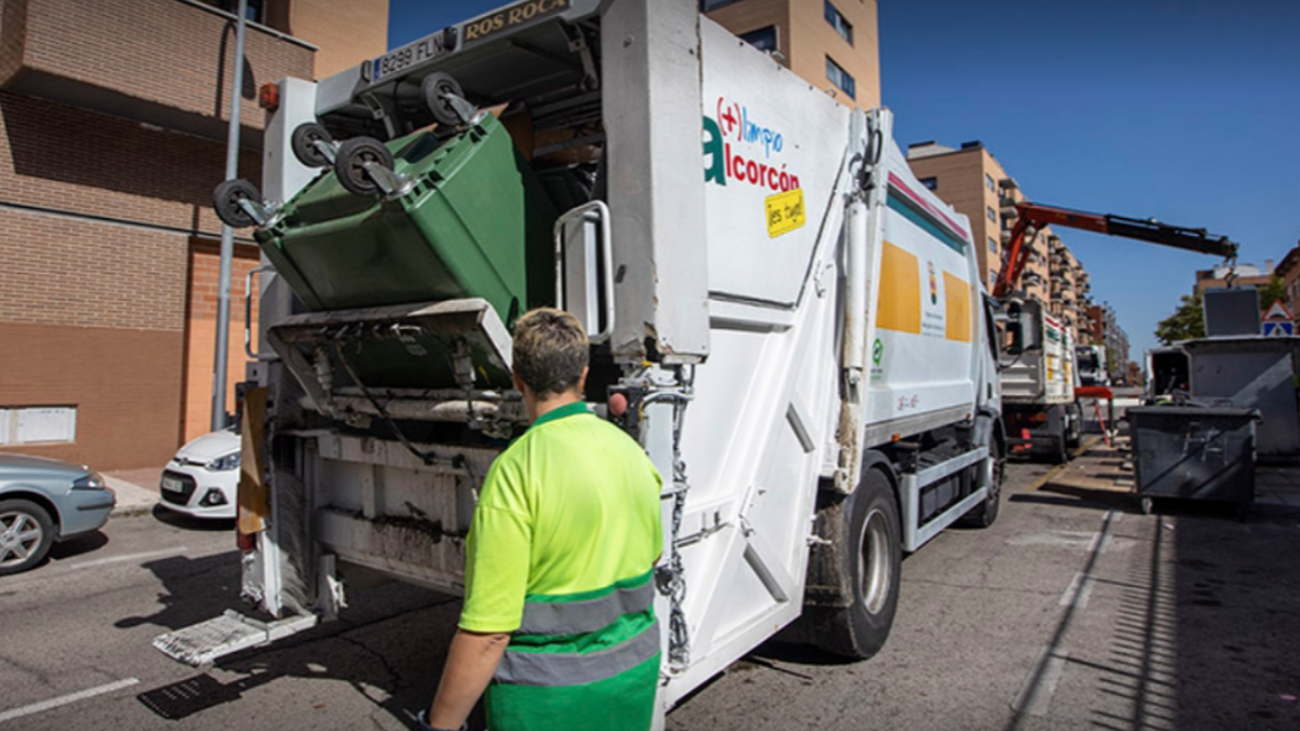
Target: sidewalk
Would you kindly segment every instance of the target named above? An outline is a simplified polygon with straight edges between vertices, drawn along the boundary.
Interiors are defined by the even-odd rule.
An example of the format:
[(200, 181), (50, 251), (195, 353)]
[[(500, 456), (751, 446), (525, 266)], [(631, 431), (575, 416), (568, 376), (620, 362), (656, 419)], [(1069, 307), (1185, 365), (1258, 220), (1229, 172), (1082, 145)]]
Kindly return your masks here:
[(159, 480), (164, 467), (113, 471), (103, 474), (105, 481), (116, 493), (116, 506), (111, 514), (113, 518), (149, 514), (159, 501)]

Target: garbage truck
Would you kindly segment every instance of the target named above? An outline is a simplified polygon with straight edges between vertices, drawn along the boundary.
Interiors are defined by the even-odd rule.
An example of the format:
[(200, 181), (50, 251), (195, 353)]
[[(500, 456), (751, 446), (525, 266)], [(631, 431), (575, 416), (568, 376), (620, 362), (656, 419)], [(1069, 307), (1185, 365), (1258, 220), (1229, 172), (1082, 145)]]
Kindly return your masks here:
[(466, 20), (322, 81), (282, 80), (261, 94), (268, 111), (262, 184), (234, 180), (217, 187), (215, 206), (226, 222), (250, 227), (265, 256), (254, 388), (247, 394), (238, 534), (243, 554), (242, 595), (273, 620), (233, 612), (156, 638), (156, 647), (196, 665), (300, 631), (366, 600), (363, 577), (383, 576), (455, 594), (463, 590), (465, 541), (478, 489), (492, 461), (528, 424), (510, 378), (512, 322), (531, 306), (554, 305), (576, 314), (593, 342), (586, 400), (640, 442), (663, 476), (664, 553), (656, 572), (663, 653), (659, 704), (664, 711), (782, 629), (845, 657), (868, 658), (885, 644), (897, 609), (902, 558), (957, 522), (986, 527), (997, 518), (1005, 448), (992, 303), (984, 291), (968, 221), (918, 182), (893, 139), (890, 111), (849, 109), (679, 0), (527, 0)]

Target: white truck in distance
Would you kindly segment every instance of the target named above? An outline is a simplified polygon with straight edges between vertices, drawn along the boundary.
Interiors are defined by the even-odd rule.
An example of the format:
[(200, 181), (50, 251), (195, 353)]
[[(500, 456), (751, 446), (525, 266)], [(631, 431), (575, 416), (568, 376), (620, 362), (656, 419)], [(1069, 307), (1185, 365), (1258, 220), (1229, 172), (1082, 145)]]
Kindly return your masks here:
[[(277, 273), (263, 279), (263, 359), (257, 373), (267, 404), (250, 397), (240, 530), (246, 547), (243, 594), (280, 620), (262, 624), (233, 614), (162, 636), (154, 644), (185, 661), (200, 663), (283, 636), (367, 598), (348, 587), (352, 576), (373, 573), (454, 593), (463, 590), (464, 538), (486, 467), (525, 424), (517, 395), (508, 389), (509, 322), (521, 300), (488, 293), (516, 261), (487, 254), (483, 292), (450, 275), (417, 300), (395, 288), (434, 280), (402, 278), (411, 267), (470, 268), (468, 247), (426, 256), (444, 229), (494, 225), (551, 209), (547, 258), (526, 273), (545, 282), (525, 299), (555, 302), (589, 324), (594, 342), (588, 398), (600, 408), (616, 392), (631, 404), (619, 421), (646, 449), (664, 477), (665, 548), (656, 610), (664, 630), (661, 704), (664, 710), (787, 625), (824, 649), (863, 659), (885, 643), (899, 599), (900, 559), (960, 519), (984, 527), (997, 516), (1004, 453), (995, 329), (966, 220), (918, 183), (892, 139), (890, 112), (848, 109), (702, 15), (693, 1), (574, 0), (552, 3), (524, 2), (466, 21), (319, 83), (285, 79), (267, 127), (263, 195), (247, 184), (218, 191), (217, 210), (234, 223), (251, 223)], [(481, 200), (452, 188), (494, 165), (491, 215), (471, 215)], [(513, 137), (517, 157), (488, 158), (486, 148), (503, 124)], [(287, 284), (312, 311), (291, 307)], [(380, 278), (368, 268), (402, 267)], [(475, 109), (502, 108), (499, 121)], [(457, 215), (428, 212), (458, 205)]]

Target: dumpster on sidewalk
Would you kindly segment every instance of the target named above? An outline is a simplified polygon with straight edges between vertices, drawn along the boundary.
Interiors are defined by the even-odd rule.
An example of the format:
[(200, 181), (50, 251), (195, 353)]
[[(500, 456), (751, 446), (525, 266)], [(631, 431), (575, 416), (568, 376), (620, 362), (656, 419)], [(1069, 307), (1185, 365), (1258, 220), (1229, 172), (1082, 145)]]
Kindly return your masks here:
[(1243, 516), (1247, 507), (1254, 499), (1256, 423), (1260, 414), (1253, 409), (1231, 407), (1169, 406), (1131, 407), (1127, 412), (1132, 438), (1137, 493), (1144, 513), (1149, 513), (1154, 498), (1174, 498), (1228, 502), (1236, 505), (1239, 516)]

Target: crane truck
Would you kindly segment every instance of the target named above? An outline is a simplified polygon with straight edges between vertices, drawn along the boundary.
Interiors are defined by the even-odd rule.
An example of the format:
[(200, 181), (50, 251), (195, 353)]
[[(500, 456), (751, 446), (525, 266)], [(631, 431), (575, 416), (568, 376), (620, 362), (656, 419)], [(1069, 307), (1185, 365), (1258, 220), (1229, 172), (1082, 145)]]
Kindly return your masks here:
[[(1108, 214), (1098, 214), (1027, 202), (1016, 203), (1017, 218), (1004, 251), (1003, 263), (991, 295), (999, 302), (999, 317), (1016, 324), (1006, 350), (1011, 360), (1002, 370), (1004, 416), (1010, 449), (1044, 453), (1051, 461), (1064, 462), (1080, 435), (1083, 410), (1075, 392), (1081, 385), (1093, 390), (1107, 386), (1094, 382), (1080, 382), (1082, 373), (1069, 329), (1046, 313), (1043, 302), (1014, 295), (1032, 251), (1032, 241), (1045, 226), (1067, 227), (1155, 243), (1235, 259), (1237, 246), (1225, 236), (1209, 234), (1203, 230)], [(1098, 381), (1107, 369), (1105, 349), (1100, 346), (1089, 354), (1098, 361), (1085, 370), (1089, 381)]]
[(376, 574), (453, 593), (463, 591), (465, 542), (477, 492), (492, 460), (527, 423), (509, 377), (512, 321), (530, 306), (552, 304), (578, 315), (593, 341), (587, 399), (641, 443), (662, 474), (665, 551), (657, 572), (663, 649), (659, 706), (665, 711), (783, 627), (836, 654), (866, 659), (884, 645), (897, 609), (902, 559), (957, 521), (987, 527), (998, 515), (1004, 452), (993, 303), (984, 291), (967, 220), (919, 184), (892, 138), (892, 113), (847, 108), (701, 14), (686, 0), (527, 0), (466, 20), (318, 83), (288, 78), (263, 91), (268, 112), (262, 185), (233, 180), (218, 187), (214, 204), (225, 222), (252, 227), (270, 268), (262, 278), (256, 387), (247, 393), (238, 536), (243, 553), (242, 595), (275, 620), (259, 621), (234, 612), (156, 638), (156, 647), (195, 665), (305, 629), (367, 599), (358, 577)]

